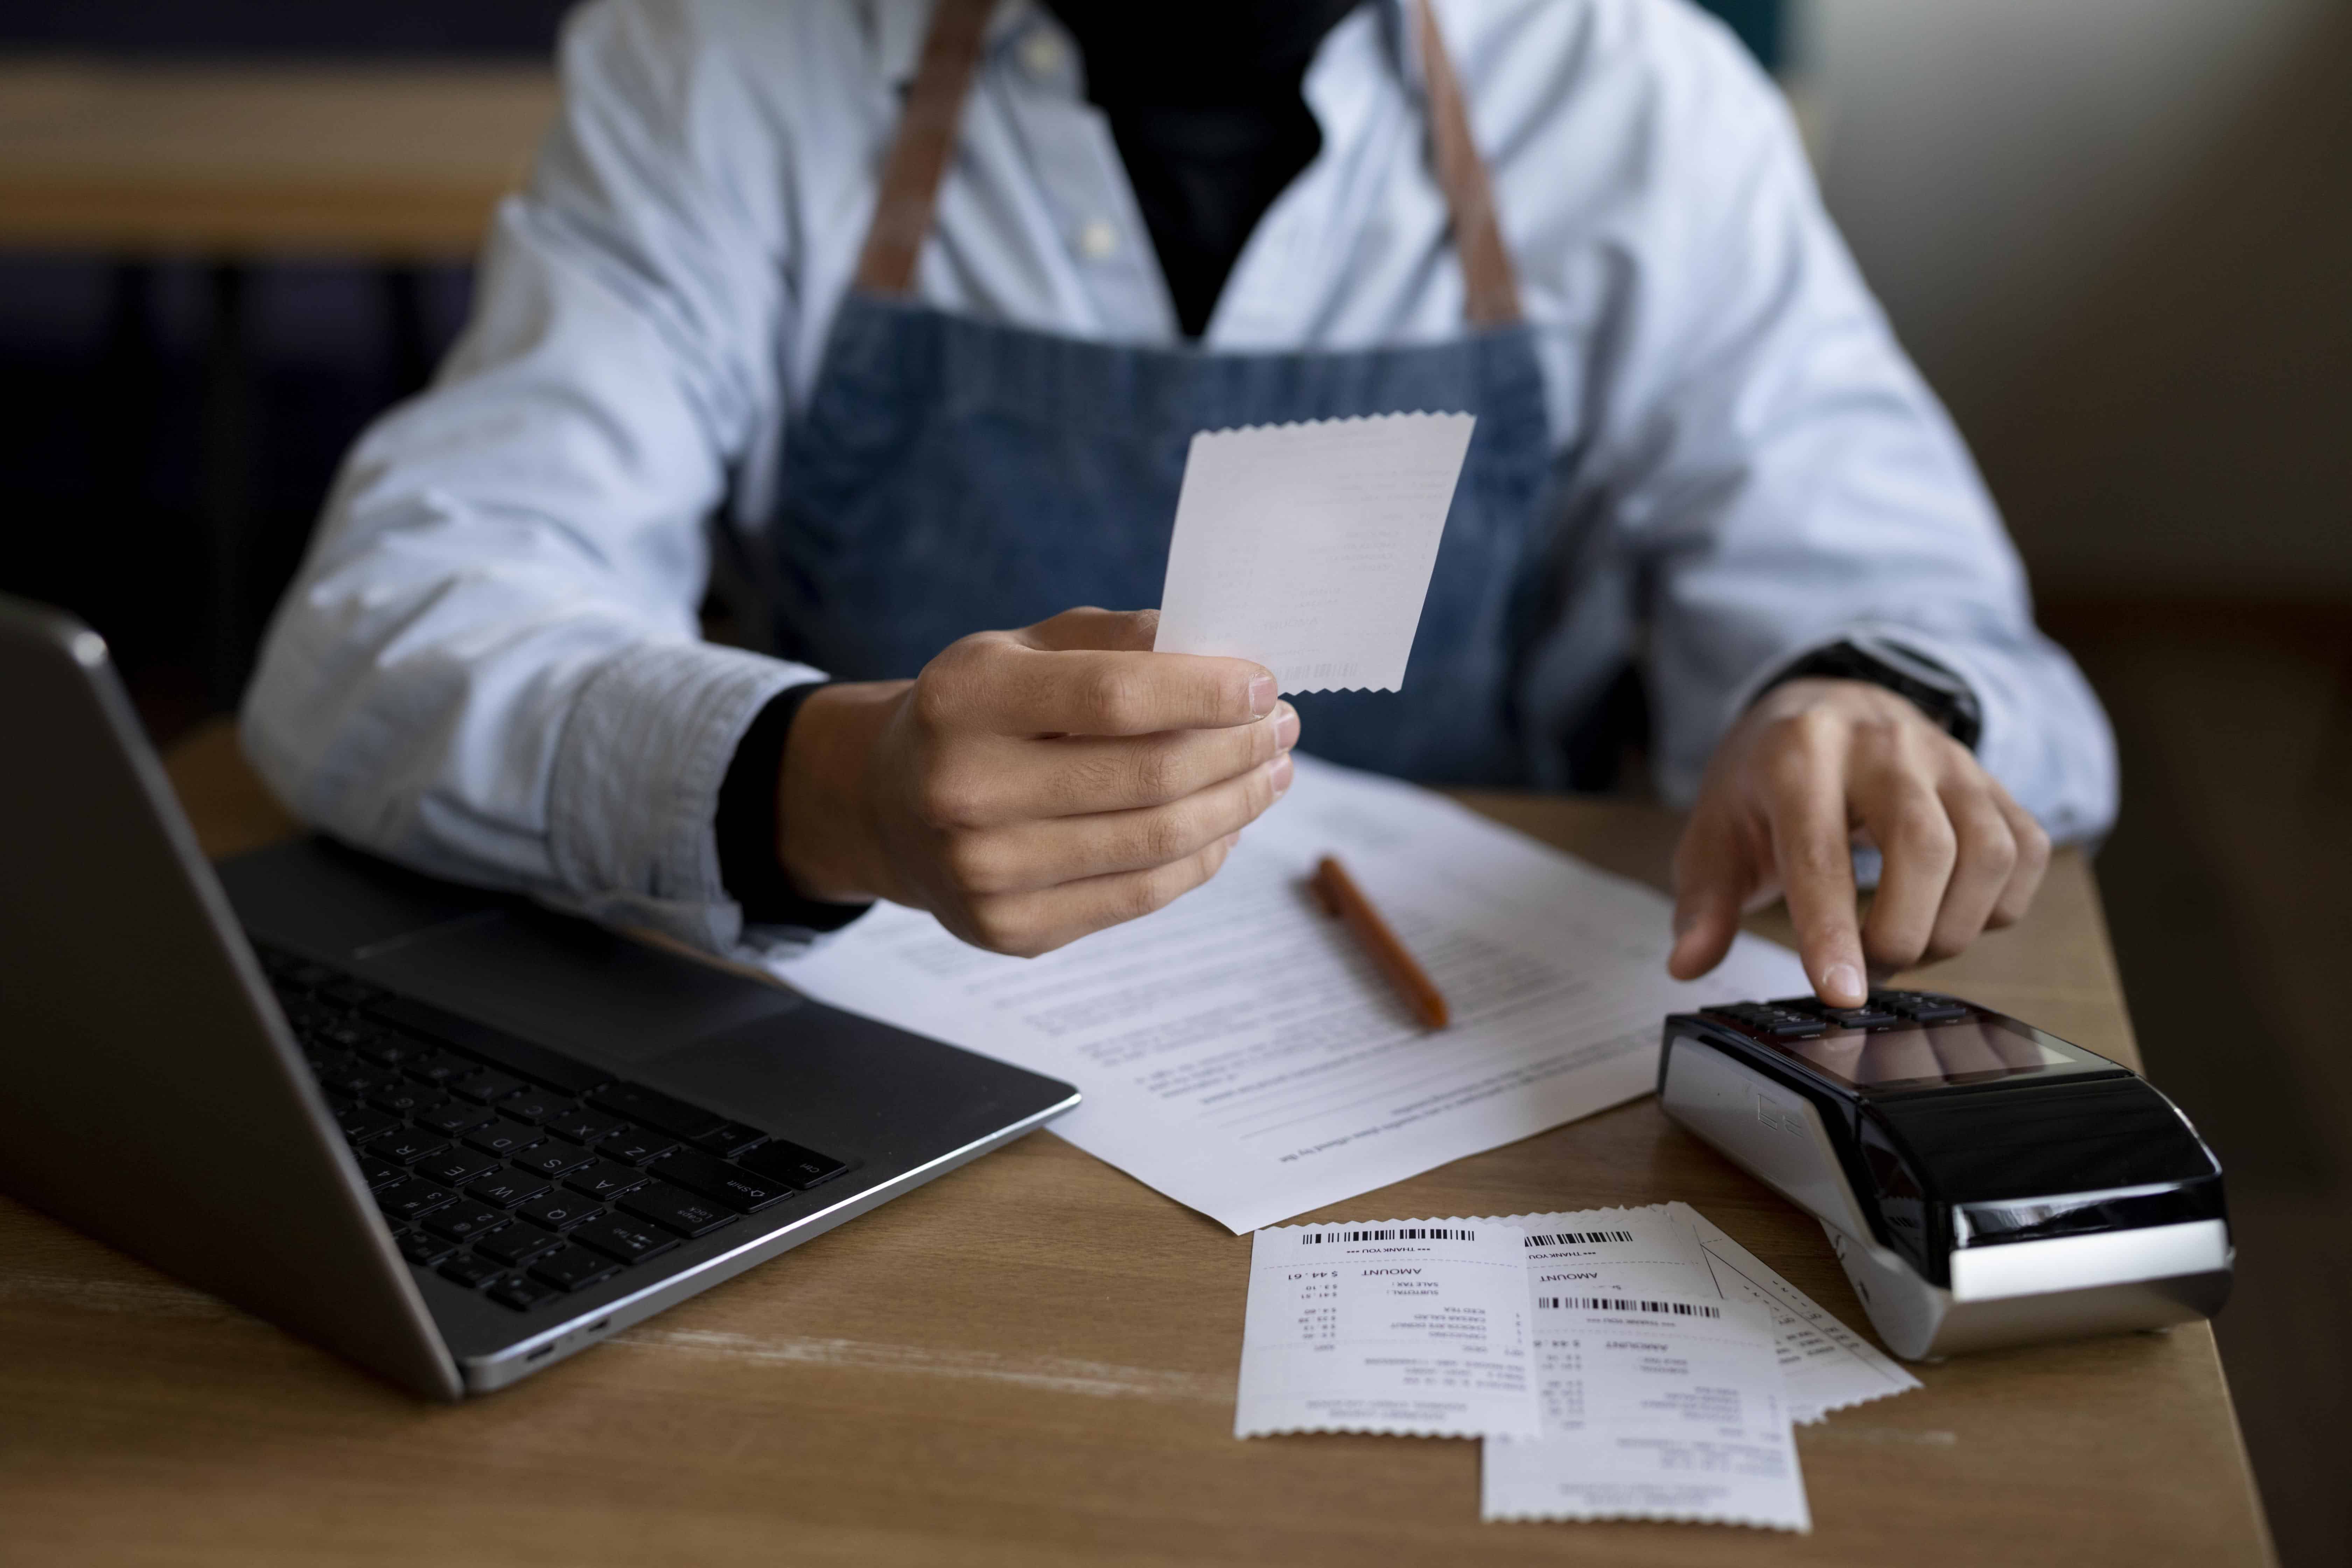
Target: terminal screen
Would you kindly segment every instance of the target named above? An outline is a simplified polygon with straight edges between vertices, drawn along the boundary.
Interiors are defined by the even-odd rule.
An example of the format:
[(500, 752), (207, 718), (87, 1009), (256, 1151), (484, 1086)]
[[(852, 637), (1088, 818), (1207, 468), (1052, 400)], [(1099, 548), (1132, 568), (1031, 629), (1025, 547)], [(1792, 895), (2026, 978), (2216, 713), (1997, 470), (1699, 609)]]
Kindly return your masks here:
[(1946, 1085), (1971, 1085), (2025, 1077), (2053, 1077), (2113, 1069), (2116, 1064), (2034, 1033), (2010, 1020), (1982, 1016), (1918, 1027), (1870, 1031), (1837, 1027), (1816, 1038), (1770, 1041), (1774, 1047), (1836, 1081), (1863, 1091), (1912, 1090)]

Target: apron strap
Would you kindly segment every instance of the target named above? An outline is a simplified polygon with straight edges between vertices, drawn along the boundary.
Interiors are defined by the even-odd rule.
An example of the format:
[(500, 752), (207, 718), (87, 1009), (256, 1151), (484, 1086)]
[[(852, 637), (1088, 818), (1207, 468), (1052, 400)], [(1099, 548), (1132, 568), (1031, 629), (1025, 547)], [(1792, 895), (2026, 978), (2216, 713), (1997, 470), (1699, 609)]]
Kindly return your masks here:
[(1472, 135), (1463, 94), (1428, 0), (1412, 0), (1418, 53), (1423, 73), (1436, 176), (1447, 203), (1465, 284), (1465, 317), (1473, 327), (1487, 328), (1517, 325), (1522, 319), (1514, 268), (1502, 241), (1488, 173)]
[[(854, 279), (859, 291), (900, 298), (910, 293), (919, 252), (931, 226), (937, 194), (955, 143), (963, 103), (977, 68), (995, 0), (937, 0), (897, 135), (881, 174), (877, 204)], [(1465, 280), (1465, 317), (1473, 327), (1508, 326), (1522, 320), (1515, 274), (1500, 235), (1488, 175), (1470, 131), (1464, 100), (1428, 0), (1412, 0), (1437, 178), (1446, 200)]]
[(910, 292), (919, 252), (930, 228), (937, 193), (956, 141), (962, 106), (981, 56), (985, 30), (996, 0), (937, 0), (896, 138), (882, 173), (877, 204), (854, 279), (860, 291), (901, 298)]

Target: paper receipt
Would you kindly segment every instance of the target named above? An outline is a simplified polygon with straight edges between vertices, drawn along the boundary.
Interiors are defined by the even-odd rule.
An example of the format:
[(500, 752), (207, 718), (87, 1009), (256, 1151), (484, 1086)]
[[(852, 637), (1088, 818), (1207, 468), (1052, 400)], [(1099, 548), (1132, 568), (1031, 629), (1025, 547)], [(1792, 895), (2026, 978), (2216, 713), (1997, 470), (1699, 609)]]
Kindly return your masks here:
[(1180, 492), (1155, 649), (1245, 658), (1274, 669), (1282, 690), (1400, 689), (1475, 418), (1467, 414), (1412, 413), (1206, 432), (1193, 436)]
[(1590, 1293), (1657, 1292), (1745, 1302), (1764, 1308), (1771, 1319), (1790, 1416), (1799, 1425), (1819, 1421), (1828, 1412), (1920, 1387), (1902, 1367), (1685, 1203), (1508, 1217), (1528, 1232), (1530, 1285), (1537, 1292), (1579, 1290)]
[(1443, 1218), (1274, 1228), (1255, 1233), (1235, 1426), (1237, 1437), (1317, 1430), (1464, 1436), (1502, 1433), (1535, 1437), (1541, 1431), (1528, 1358), (1529, 1298), (1522, 1232), (1509, 1224)]
[(1690, 1298), (1542, 1292), (1534, 1296), (1532, 1344), (1540, 1387), (1545, 1434), (1539, 1440), (1488, 1440), (1482, 1454), (1482, 1517), (1488, 1520), (1592, 1520), (1625, 1518), (1724, 1522), (1809, 1531), (1810, 1517), (1787, 1412), (1770, 1318), (1760, 1306)]

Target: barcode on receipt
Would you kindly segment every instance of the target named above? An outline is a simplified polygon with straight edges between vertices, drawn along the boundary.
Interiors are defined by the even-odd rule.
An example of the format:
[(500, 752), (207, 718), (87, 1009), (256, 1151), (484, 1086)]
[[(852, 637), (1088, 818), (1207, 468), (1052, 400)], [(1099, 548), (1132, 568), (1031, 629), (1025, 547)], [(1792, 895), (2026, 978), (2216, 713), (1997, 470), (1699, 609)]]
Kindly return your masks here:
[(1301, 1245), (1397, 1240), (1475, 1240), (1476, 1233), (1472, 1229), (1443, 1227), (1396, 1227), (1377, 1229), (1362, 1229), (1306, 1234), (1299, 1238)]
[(1528, 1247), (1612, 1242), (1629, 1242), (1634, 1239), (1633, 1232), (1624, 1230), (1598, 1230), (1594, 1231), (1549, 1233), (1528, 1236), (1524, 1245)]
[(1580, 1297), (1538, 1297), (1535, 1304), (1541, 1309), (1580, 1310), (1616, 1310), (1693, 1317), (1719, 1318), (1722, 1310), (1717, 1307), (1687, 1302), (1633, 1300), (1626, 1298)]

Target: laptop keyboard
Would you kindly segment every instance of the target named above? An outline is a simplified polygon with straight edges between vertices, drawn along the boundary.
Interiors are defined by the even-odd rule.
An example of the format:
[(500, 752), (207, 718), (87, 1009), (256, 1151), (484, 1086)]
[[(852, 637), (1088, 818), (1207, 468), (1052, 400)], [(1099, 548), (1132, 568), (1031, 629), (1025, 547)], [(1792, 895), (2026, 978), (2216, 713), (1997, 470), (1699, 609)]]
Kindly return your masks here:
[(278, 948), (256, 948), (285, 1012), (404, 1255), (411, 1264), (520, 1312), (532, 1310), (792, 1199), (844, 1172), (845, 1163), (564, 1056), (508, 1037), (448, 1028), (447, 1016)]

